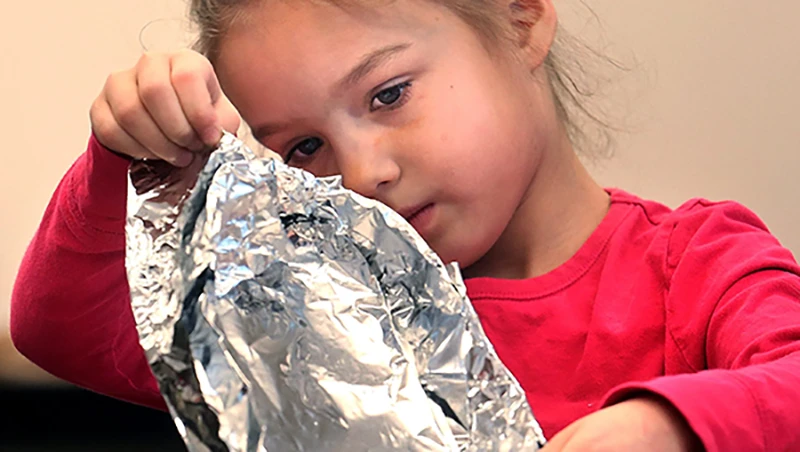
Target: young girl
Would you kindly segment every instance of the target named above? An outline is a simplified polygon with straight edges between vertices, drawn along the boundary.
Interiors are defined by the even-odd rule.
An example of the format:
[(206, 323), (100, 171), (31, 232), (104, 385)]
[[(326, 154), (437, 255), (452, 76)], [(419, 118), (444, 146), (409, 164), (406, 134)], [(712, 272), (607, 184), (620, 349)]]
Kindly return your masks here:
[(192, 0), (192, 11), (201, 28), (200, 53), (144, 55), (133, 69), (111, 75), (90, 112), (94, 133), (87, 150), (65, 176), (24, 259), (13, 296), (11, 332), (19, 349), (33, 361), (66, 380), (118, 398), (163, 409), (164, 404), (138, 342), (123, 266), (127, 157), (161, 159), (185, 167), (198, 152), (218, 141), (221, 129), (238, 129), (238, 111), (257, 139), (290, 163), (318, 175), (340, 174), (347, 187), (383, 202), (403, 214), (446, 262), (457, 261), (463, 269), (472, 301), (499, 355), (520, 382), (550, 441), (547, 451), (700, 451), (800, 451), (800, 267), (756, 216), (738, 204), (693, 200), (674, 210), (618, 190), (604, 190), (594, 182), (575, 155), (561, 101), (552, 88), (559, 76), (548, 63), (558, 20), (551, 0), (424, 0), (364, 1)]

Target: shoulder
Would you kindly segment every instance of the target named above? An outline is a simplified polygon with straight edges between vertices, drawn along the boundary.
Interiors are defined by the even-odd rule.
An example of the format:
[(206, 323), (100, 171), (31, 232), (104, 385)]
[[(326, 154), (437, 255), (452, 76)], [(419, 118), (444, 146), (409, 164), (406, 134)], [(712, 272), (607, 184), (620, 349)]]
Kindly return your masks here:
[(633, 194), (617, 189), (607, 189), (611, 196), (612, 203), (629, 204), (639, 211), (655, 226), (673, 226), (677, 224), (684, 226), (698, 226), (708, 221), (721, 222), (745, 223), (762, 230), (767, 231), (767, 227), (754, 212), (738, 202), (728, 200), (714, 201), (703, 198), (693, 198), (686, 201), (674, 209), (656, 201), (641, 198)]
[(782, 246), (776, 237), (772, 235), (763, 221), (750, 209), (735, 201), (714, 201), (703, 198), (692, 198), (674, 209), (654, 201), (646, 200), (620, 190), (608, 190), (612, 195), (612, 201), (631, 204), (640, 217), (647, 218), (651, 228), (657, 229), (664, 240), (665, 263), (670, 273), (678, 267), (710, 270), (722, 271), (726, 269), (740, 268), (743, 263), (782, 264), (794, 266), (795, 262), (791, 252)]
[(732, 234), (753, 233), (774, 239), (764, 222), (751, 210), (737, 202), (728, 200), (720, 201), (714, 201), (703, 198), (693, 198), (686, 201), (674, 209), (656, 201), (644, 199), (621, 190), (609, 189), (613, 203), (629, 204), (639, 216), (645, 218), (654, 227), (667, 229), (671, 231), (670, 243), (674, 245), (686, 244), (693, 239), (712, 239), (719, 236), (727, 236)]

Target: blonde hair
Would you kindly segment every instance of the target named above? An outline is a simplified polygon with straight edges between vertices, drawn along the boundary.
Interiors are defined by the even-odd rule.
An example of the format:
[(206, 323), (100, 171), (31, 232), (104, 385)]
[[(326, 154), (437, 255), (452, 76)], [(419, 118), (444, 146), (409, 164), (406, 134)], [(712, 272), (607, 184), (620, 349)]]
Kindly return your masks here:
[[(589, 88), (589, 75), (585, 70), (586, 65), (581, 63), (580, 58), (594, 57), (618, 67), (615, 62), (598, 54), (567, 34), (563, 29), (559, 29), (558, 34), (546, 60), (545, 65), (557, 112), (574, 146), (584, 157), (595, 158), (611, 152), (612, 142), (611, 127), (596, 113), (591, 102), (596, 90)], [(235, 25), (246, 6), (261, 0), (190, 0), (189, 14), (192, 21), (198, 28), (198, 36), (194, 45), (195, 50), (205, 55), (213, 64), (218, 56), (219, 44), (227, 29)], [(514, 31), (507, 17), (507, 11), (503, 11), (496, 0), (425, 0), (447, 8), (469, 25), (489, 45), (500, 45), (514, 39)], [(362, 5), (369, 0), (305, 0), (332, 3), (338, 5)]]

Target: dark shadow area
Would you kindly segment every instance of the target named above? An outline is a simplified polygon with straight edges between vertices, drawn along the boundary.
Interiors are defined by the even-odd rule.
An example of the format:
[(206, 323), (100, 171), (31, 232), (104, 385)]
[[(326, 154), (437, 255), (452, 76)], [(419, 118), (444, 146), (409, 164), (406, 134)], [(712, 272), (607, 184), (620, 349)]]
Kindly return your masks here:
[(1, 384), (0, 389), (0, 404), (3, 419), (0, 423), (0, 451), (6, 452), (73, 451), (91, 452), (100, 451), (153, 451), (178, 452), (186, 449), (170, 416), (166, 413), (122, 402), (84, 390), (67, 386), (47, 387)]

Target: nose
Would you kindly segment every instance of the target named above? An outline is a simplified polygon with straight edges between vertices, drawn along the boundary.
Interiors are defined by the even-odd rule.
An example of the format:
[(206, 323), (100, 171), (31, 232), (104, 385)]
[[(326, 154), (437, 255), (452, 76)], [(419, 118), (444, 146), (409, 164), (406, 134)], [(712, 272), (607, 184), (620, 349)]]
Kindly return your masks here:
[(336, 162), (344, 186), (366, 197), (380, 200), (382, 194), (399, 181), (402, 172), (390, 144), (380, 136), (363, 133), (341, 141), (336, 152)]

